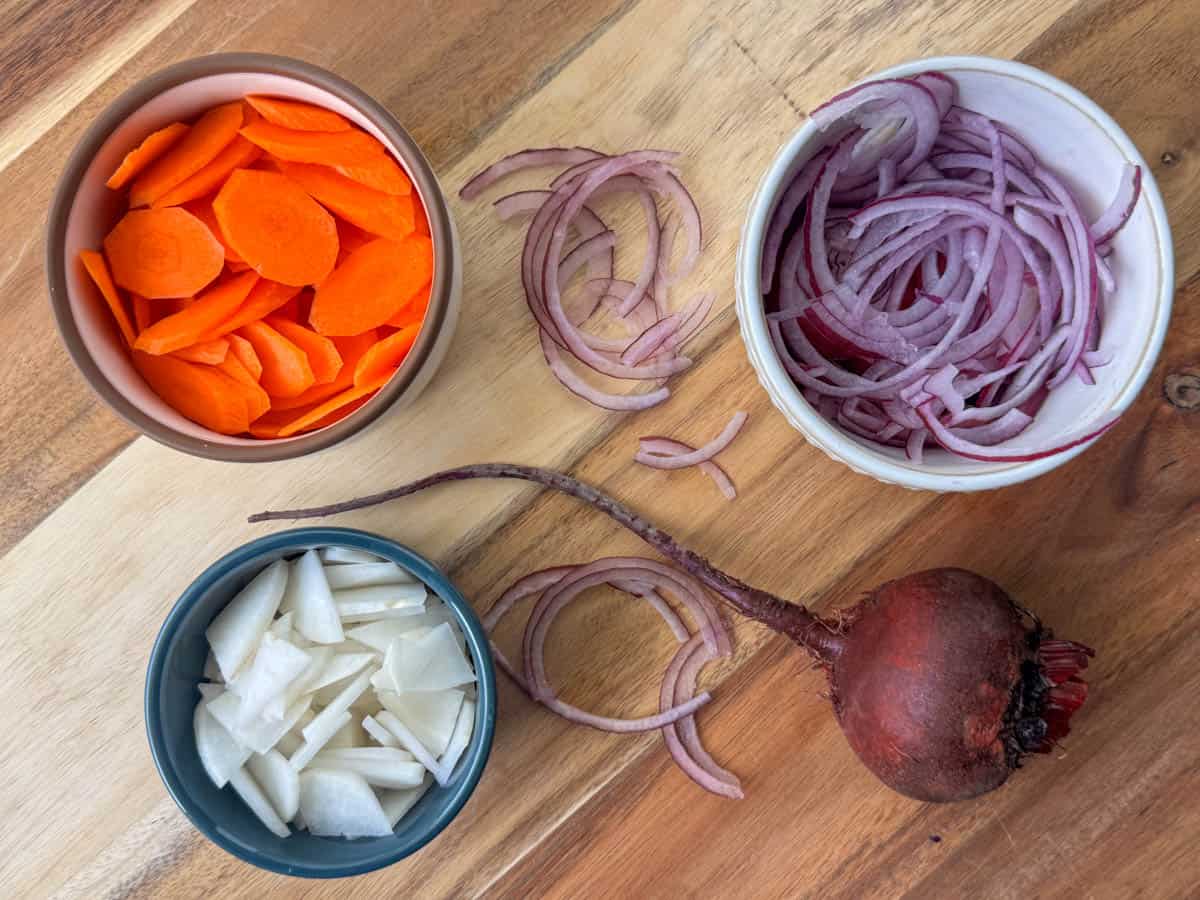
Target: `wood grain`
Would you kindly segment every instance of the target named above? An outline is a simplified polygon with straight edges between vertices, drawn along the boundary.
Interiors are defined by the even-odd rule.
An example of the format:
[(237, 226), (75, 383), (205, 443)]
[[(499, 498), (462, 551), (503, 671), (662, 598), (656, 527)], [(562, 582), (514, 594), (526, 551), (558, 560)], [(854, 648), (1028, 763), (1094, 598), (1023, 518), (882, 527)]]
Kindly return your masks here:
[[(341, 73), (387, 105), (412, 132), (440, 172), (458, 159), (497, 123), (513, 105), (533, 92), (623, 14), (623, 0), (577, 0), (516, 4), (493, 0), (454, 5), (356, 2), (354, 15), (348, 17), (337, 0), (291, 4), (209, 0), (198, 5), (176, 1), (180, 15), (146, 44), (109, 34), (124, 23), (142, 37), (151, 4), (133, 4), (140, 12), (113, 5), (55, 3), (27, 4), (9, 11), (13, 28), (6, 33), (0, 16), (0, 72), (14, 110), (0, 104), (0, 187), (7, 199), (0, 211), (0, 230), (9, 237), (0, 249), (0, 341), (12, 351), (0, 357), (0, 459), (0, 494), (7, 502), (0, 520), (0, 551), (9, 548), (133, 438), (135, 434), (101, 404), (75, 372), (55, 332), (45, 293), (42, 231), (57, 171), (91, 119), (120, 92), (146, 75), (180, 59), (212, 52), (249, 49), (298, 56)], [(24, 110), (41, 117), (62, 116), (29, 147), (27, 127), (4, 120)], [(79, 52), (58, 56), (46, 48), (65, 42)], [(392, 34), (421, 36), (398, 44), (385, 37)], [(371, 35), (376, 22), (388, 23), (383, 35)], [(63, 97), (47, 111), (44, 97)]]
[[(237, 4), (222, 1), (191, 6), (95, 89), (2, 172), (4, 234), (30, 236), (0, 250), (1, 335), (17, 355), (0, 356), (0, 496), (6, 501), (0, 603), (16, 626), (0, 631), (0, 710), (15, 727), (0, 733), (0, 816), (40, 826), (0, 831), (0, 895), (25, 897), (504, 896), (519, 897), (1190, 897), (1200, 882), (1200, 795), (1196, 596), (1200, 413), (1169, 404), (1161, 390), (1166, 375), (1200, 371), (1200, 259), (1188, 237), (1200, 229), (1194, 141), (1200, 2), (815, 2), (803, 5), (752, 0), (471, 4)], [(868, 586), (911, 569), (957, 563), (996, 577), (1064, 634), (1097, 646), (1092, 695), (1061, 758), (1038, 759), (987, 800), (944, 807), (915, 804), (883, 790), (852, 757), (822, 698), (823, 682), (797, 651), (748, 622), (735, 623), (736, 656), (705, 674), (719, 699), (701, 721), (710, 750), (743, 777), (749, 797), (737, 804), (704, 795), (672, 768), (657, 736), (614, 737), (571, 726), (533, 706), (503, 682), (494, 755), (471, 802), (437, 841), (410, 860), (349, 882), (301, 883), (251, 869), (203, 840), (164, 797), (141, 733), (142, 674), (156, 629), (178, 593), (210, 560), (269, 528), (242, 524), (251, 510), (350, 497), (442, 466), (504, 458), (565, 468), (637, 505), (719, 565), (769, 590), (825, 608), (849, 603)], [(187, 459), (142, 439), (129, 444), (79, 388), (47, 323), (31, 222), (43, 218), (55, 166), (97, 109), (133, 80), (171, 60), (215, 49), (252, 47), (300, 55), (336, 69), (391, 105), (429, 149), (449, 186), (501, 154), (532, 143), (678, 147), (707, 223), (708, 249), (693, 282), (720, 290), (719, 312), (699, 336), (671, 403), (632, 418), (605, 414), (573, 401), (546, 374), (512, 271), (521, 235), (493, 221), (485, 205), (453, 204), (466, 251), (464, 322), (437, 380), (414, 406), (329, 454), (250, 469)], [(744, 210), (760, 173), (803, 113), (848, 80), (902, 59), (943, 51), (1022, 57), (1074, 82), (1113, 112), (1155, 164), (1179, 241), (1177, 314), (1152, 383), (1119, 427), (1079, 460), (1030, 484), (984, 495), (939, 497), (886, 487), (852, 473), (806, 445), (769, 405), (745, 359), (731, 310), (733, 256)], [(482, 606), (511, 578), (544, 565), (643, 551), (635, 540), (571, 501), (509, 484), (465, 485), (337, 520), (411, 543), (447, 566), (464, 592)], [(600, 594), (566, 611), (555, 628), (550, 673), (571, 700), (620, 715), (653, 708), (652, 684), (672, 651), (671, 639), (648, 609)], [(742, 494), (728, 505), (697, 472), (655, 473), (630, 462), (638, 434), (662, 431), (702, 441), (737, 407), (751, 411), (750, 426), (723, 458)]]

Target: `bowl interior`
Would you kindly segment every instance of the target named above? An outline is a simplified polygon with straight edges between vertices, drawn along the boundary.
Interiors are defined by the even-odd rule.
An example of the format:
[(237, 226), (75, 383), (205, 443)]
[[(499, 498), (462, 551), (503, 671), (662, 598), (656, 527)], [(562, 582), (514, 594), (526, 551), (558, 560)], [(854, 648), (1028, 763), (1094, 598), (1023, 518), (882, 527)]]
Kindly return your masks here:
[[(88, 164), (70, 206), (62, 250), (68, 298), (72, 316), (86, 348), (105, 378), (142, 413), (179, 433), (214, 444), (233, 446), (261, 446), (265, 441), (218, 434), (185, 418), (160, 399), (133, 368), (102, 297), (77, 261), (79, 250), (100, 248), (103, 238), (121, 214), (121, 195), (106, 188), (105, 181), (125, 154), (149, 134), (173, 121), (190, 119), (216, 105), (258, 93), (298, 99), (334, 110), (379, 139), (406, 170), (419, 193), (421, 188), (399, 149), (373, 121), (352, 104), (320, 86), (281, 74), (245, 71), (206, 75), (180, 83), (157, 94), (115, 126)], [(269, 441), (273, 444), (302, 440), (310, 434)], [(427, 211), (433, 198), (421, 196)]]
[[(1030, 428), (1010, 444), (1027, 446), (1049, 443), (1110, 411), (1120, 411), (1129, 405), (1149, 374), (1161, 343), (1169, 313), (1173, 276), (1170, 238), (1160, 197), (1151, 172), (1132, 143), (1111, 118), (1076, 90), (1028, 66), (999, 60), (962, 57), (919, 61), (894, 67), (870, 78), (897, 77), (937, 68), (954, 77), (959, 89), (958, 103), (1004, 123), (1070, 186), (1090, 220), (1099, 215), (1113, 199), (1125, 163), (1143, 166), (1143, 195), (1126, 227), (1117, 235), (1109, 261), (1119, 287), (1114, 295), (1102, 295), (1104, 324), (1101, 350), (1113, 353), (1113, 363), (1095, 370), (1096, 386), (1085, 385), (1075, 377), (1053, 392)], [(929, 450), (920, 466), (907, 460), (902, 450), (875, 445), (843, 431), (813, 410), (794, 386), (771, 349), (762, 309), (759, 271), (764, 230), (780, 194), (800, 167), (829, 140), (808, 122), (781, 152), (758, 191), (744, 237), (739, 269), (739, 309), (753, 360), (774, 399), (796, 427), (818, 446), (857, 469), (907, 486), (957, 490), (990, 487), (1023, 479), (1055, 467), (1085, 449), (1085, 445), (1047, 459), (1026, 463), (990, 463), (967, 460), (937, 449)]]
[[(486, 636), (469, 604), (440, 571), (410, 549), (377, 536), (349, 529), (307, 528), (275, 534), (243, 546), (215, 563), (190, 586), (167, 618), (152, 652), (146, 686), (146, 722), (152, 752), (169, 792), (195, 825), (219, 846), (250, 863), (279, 873), (308, 877), (340, 877), (370, 871), (408, 856), (434, 838), (463, 806), (478, 781), (490, 751), (496, 711), (494, 675)], [(351, 840), (316, 837), (302, 830), (283, 840), (269, 832), (230, 788), (217, 790), (205, 772), (197, 754), (193, 732), (193, 716), (207, 650), (204, 631), (215, 616), (262, 568), (279, 558), (292, 557), (312, 548), (333, 545), (350, 546), (390, 559), (414, 574), (454, 612), (467, 643), (478, 678), (475, 733), (447, 786), (434, 785), (402, 820), (392, 836)]]

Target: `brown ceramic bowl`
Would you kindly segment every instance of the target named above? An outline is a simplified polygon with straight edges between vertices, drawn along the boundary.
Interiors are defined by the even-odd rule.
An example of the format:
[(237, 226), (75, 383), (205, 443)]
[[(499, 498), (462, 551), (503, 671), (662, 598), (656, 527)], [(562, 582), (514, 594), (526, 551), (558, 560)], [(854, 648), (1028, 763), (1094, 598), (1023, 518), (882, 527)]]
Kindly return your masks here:
[[(52, 308), (66, 348), (90, 385), (119, 416), (153, 439), (189, 454), (229, 461), (249, 462), (285, 459), (318, 451), (357, 433), (399, 402), (411, 402), (431, 379), (448, 348), (457, 319), (461, 293), (461, 258), (457, 235), (444, 196), (430, 165), (413, 140), (384, 106), (341, 78), (314, 65), (285, 57), (248, 53), (205, 56), (169, 67), (139, 82), (106, 108), (72, 152), (57, 187), (49, 215), (46, 264)], [(125, 153), (150, 132), (172, 121), (191, 118), (213, 105), (256, 93), (295, 98), (336, 110), (383, 142), (408, 172), (427, 212), (435, 258), (431, 300), (425, 323), (411, 352), (392, 379), (366, 404), (342, 420), (317, 431), (286, 439), (261, 440), (221, 435), (188, 420), (165, 404), (138, 375), (124, 350), (108, 309), (77, 261), (79, 250), (98, 247), (121, 212), (121, 197), (103, 184)]]

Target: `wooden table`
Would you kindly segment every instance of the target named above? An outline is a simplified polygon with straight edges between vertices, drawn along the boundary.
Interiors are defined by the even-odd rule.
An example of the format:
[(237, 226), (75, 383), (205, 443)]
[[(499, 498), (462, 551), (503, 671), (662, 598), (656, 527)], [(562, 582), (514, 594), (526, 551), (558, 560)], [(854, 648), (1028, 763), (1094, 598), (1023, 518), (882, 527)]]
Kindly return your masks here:
[[(516, 897), (1195, 897), (1200, 891), (1200, 529), (1200, 381), (1200, 0), (889, 2), (885, 0), (562, 0), (395, 4), (376, 0), (257, 3), (197, 0), (14, 1), (0, 9), (0, 424), (0, 607), (7, 617), (0, 639), (0, 896), (15, 897), (511, 896)], [(658, 736), (612, 737), (556, 720), (503, 683), (494, 754), (480, 787), (458, 819), (419, 856), (356, 881), (305, 883), (259, 872), (216, 849), (191, 828), (164, 793), (147, 751), (141, 712), (144, 664), (159, 623), (184, 586), (213, 558), (270, 528), (244, 525), (248, 511), (348, 497), (447, 465), (487, 459), (540, 463), (571, 471), (642, 507), (718, 564), (768, 589), (825, 607), (848, 603), (869, 585), (912, 569), (955, 563), (994, 576), (1061, 631), (1098, 648), (1090, 699), (1059, 758), (1038, 758), (994, 796), (948, 807), (916, 804), (884, 790), (852, 756), (822, 697), (823, 681), (791, 646), (748, 623), (736, 625), (736, 657), (706, 678), (719, 698), (700, 720), (710, 751), (742, 776), (749, 796), (738, 804), (703, 794), (671, 765)], [(53, 184), (64, 158), (96, 112), (143, 75), (187, 56), (237, 48), (293, 54), (337, 71), (380, 99), (415, 133), (449, 187), (495, 157), (528, 144), (678, 148), (708, 224), (708, 246), (697, 282), (720, 292), (719, 311), (695, 342), (696, 364), (667, 405), (634, 417), (602, 413), (572, 399), (545, 372), (513, 271), (520, 238), (481, 208), (454, 202), (466, 252), (465, 313), (449, 359), (420, 403), (354, 442), (312, 458), (250, 469), (192, 460), (133, 435), (89, 393), (65, 356), (51, 322), (42, 271), (42, 229)], [(744, 210), (758, 175), (807, 110), (848, 81), (907, 58), (952, 51), (1023, 59), (1075, 84), (1117, 117), (1153, 165), (1175, 228), (1179, 292), (1164, 354), (1141, 398), (1116, 429), (1083, 457), (1034, 483), (980, 496), (936, 496), (890, 488), (854, 474), (807, 446), (771, 407), (746, 362), (731, 310), (733, 255)], [(443, 562), (469, 597), (489, 603), (503, 583), (533, 568), (643, 548), (579, 505), (520, 486), (480, 483), (340, 520), (407, 541)], [(610, 597), (579, 605), (556, 626), (553, 672), (578, 702), (620, 714), (648, 708), (671, 640), (648, 611)], [(742, 493), (727, 505), (697, 472), (653, 473), (630, 462), (637, 434), (660, 431), (703, 441), (738, 407), (752, 411), (749, 429), (724, 458)]]

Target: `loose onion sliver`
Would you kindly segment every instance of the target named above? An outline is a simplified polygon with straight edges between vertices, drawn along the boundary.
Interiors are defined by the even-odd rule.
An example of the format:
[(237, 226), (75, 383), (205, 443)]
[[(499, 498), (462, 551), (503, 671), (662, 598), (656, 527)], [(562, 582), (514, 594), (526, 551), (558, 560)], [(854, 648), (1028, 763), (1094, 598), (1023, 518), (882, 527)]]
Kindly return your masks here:
[[(643, 437), (639, 442), (640, 448), (648, 453), (658, 455), (679, 455), (694, 452), (696, 448), (680, 441), (663, 437)], [(698, 464), (698, 468), (710, 477), (724, 496), (731, 501), (737, 498), (736, 487), (729, 476), (719, 464), (711, 460), (706, 460)]]
[(550, 148), (525, 150), (505, 157), (480, 172), (469, 180), (460, 190), (459, 195), (461, 199), (471, 201), (490, 186), (518, 171), (530, 168), (560, 166), (571, 166), (583, 161), (599, 158), (604, 155), (588, 148), (577, 147), (573, 148)]
[(709, 460), (728, 447), (736, 437), (748, 418), (748, 413), (739, 410), (732, 418), (719, 435), (711, 441), (695, 451), (677, 456), (663, 457), (640, 451), (635, 456), (636, 461), (652, 467), (664, 469), (674, 469), (685, 468)]

